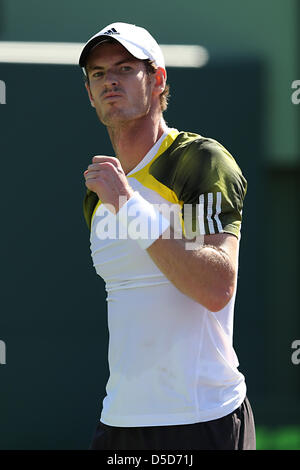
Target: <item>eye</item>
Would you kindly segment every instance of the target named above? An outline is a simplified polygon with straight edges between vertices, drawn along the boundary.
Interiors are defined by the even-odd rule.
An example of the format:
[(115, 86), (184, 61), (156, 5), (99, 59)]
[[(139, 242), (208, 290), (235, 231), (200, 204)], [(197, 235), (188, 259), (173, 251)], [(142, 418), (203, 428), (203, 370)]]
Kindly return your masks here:
[(120, 68), (121, 72), (128, 72), (132, 70), (132, 67), (131, 67), (127, 65), (124, 65)]
[(105, 74), (101, 71), (98, 71), (92, 74), (93, 79), (94, 78), (98, 78), (103, 76)]

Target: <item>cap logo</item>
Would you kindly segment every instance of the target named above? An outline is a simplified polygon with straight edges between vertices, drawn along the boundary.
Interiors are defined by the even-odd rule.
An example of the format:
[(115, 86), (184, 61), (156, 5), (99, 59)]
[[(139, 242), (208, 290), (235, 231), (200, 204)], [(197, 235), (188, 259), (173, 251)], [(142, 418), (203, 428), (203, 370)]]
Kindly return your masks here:
[(103, 33), (103, 34), (107, 35), (120, 34), (115, 28), (113, 28), (109, 30)]

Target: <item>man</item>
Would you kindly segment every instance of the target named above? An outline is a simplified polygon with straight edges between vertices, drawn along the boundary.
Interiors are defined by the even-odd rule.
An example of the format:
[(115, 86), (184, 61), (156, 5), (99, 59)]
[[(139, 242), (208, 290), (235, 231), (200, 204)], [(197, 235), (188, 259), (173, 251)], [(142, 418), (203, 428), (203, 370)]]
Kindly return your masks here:
[(214, 140), (168, 127), (163, 118), (167, 103), (166, 69), (163, 54), (157, 43), (145, 29), (124, 23), (115, 23), (106, 27), (89, 40), (82, 51), (79, 62), (86, 76), (86, 87), (90, 101), (102, 123), (106, 126), (116, 157), (95, 156), (84, 174), (87, 190), (84, 205), (84, 214), (91, 233), (91, 253), (96, 272), (105, 280), (107, 293), (109, 338), (109, 377), (100, 420), (90, 449), (255, 449), (255, 435), (252, 411), (247, 396), (244, 376), (238, 371), (238, 361), (232, 346), (234, 301), (236, 289), (242, 209), (247, 183), (234, 159), (224, 147)]

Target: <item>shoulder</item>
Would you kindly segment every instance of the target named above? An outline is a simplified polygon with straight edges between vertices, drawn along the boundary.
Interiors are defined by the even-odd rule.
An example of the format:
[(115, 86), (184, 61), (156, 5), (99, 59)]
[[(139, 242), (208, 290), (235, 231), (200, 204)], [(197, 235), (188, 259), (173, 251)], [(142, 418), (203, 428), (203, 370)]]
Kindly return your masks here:
[(235, 159), (232, 155), (221, 143), (214, 139), (195, 134), (183, 133), (179, 138), (178, 144), (172, 153), (177, 154), (176, 163), (176, 177), (174, 181), (174, 188), (181, 198), (184, 197), (184, 193), (199, 190), (201, 187), (204, 193), (206, 189), (211, 190), (213, 186), (219, 182), (231, 182), (240, 186), (243, 192), (248, 184), (242, 172)]
[(168, 185), (173, 183), (178, 174), (190, 176), (196, 171), (202, 170), (204, 166), (224, 157), (221, 154), (219, 146), (217, 142), (197, 134), (189, 132), (180, 132), (174, 141), (150, 166), (150, 174), (159, 179), (166, 180)]
[(179, 163), (182, 169), (184, 168), (188, 169), (205, 171), (206, 170), (211, 171), (217, 168), (231, 168), (237, 171), (241, 171), (235, 159), (229, 151), (218, 141), (207, 137), (198, 136), (195, 139), (186, 141), (185, 145), (182, 146), (181, 151), (181, 157), (178, 163)]

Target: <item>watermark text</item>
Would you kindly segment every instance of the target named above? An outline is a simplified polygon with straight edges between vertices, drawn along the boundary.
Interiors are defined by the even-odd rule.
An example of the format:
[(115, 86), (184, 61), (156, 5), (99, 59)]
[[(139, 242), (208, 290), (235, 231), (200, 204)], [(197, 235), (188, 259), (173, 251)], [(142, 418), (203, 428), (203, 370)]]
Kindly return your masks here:
[(297, 105), (298, 104), (300, 103), (300, 80), (294, 80), (292, 83), (291, 88), (296, 90), (292, 93), (291, 98), (292, 103)]
[(0, 365), (6, 364), (6, 345), (4, 341), (2, 340), (0, 340)]
[(0, 80), (0, 104), (6, 104), (6, 85), (4, 81), (2, 80)]
[[(127, 207), (122, 208), (122, 215), (115, 216), (114, 211), (114, 207), (109, 204), (100, 205), (95, 215), (97, 218), (95, 228), (96, 237), (102, 240), (109, 239), (155, 240), (159, 237), (166, 239), (184, 239), (186, 249), (191, 250), (199, 248), (204, 245), (204, 239), (205, 231), (203, 218), (204, 210), (202, 204), (184, 204), (182, 208), (179, 204), (152, 204), (140, 205), (139, 200), (137, 204), (133, 202)], [(214, 224), (211, 218), (211, 230), (213, 230)]]
[(291, 348), (294, 349), (294, 350), (291, 356), (291, 360), (294, 365), (296, 365), (300, 364), (300, 339), (297, 340), (297, 339), (293, 341), (291, 345)]

